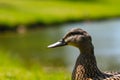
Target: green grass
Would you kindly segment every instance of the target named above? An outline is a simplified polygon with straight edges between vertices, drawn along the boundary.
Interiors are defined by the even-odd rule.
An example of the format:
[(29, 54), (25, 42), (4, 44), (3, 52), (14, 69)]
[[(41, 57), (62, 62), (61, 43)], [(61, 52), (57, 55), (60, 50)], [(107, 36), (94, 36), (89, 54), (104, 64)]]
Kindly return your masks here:
[(89, 2), (67, 1), (50, 1), (28, 0), (0, 0), (0, 24), (3, 25), (14, 27), (13, 26), (24, 24), (23, 25), (37, 24), (35, 23), (43, 24), (47, 25), (57, 23), (63, 23), (69, 21), (74, 21), (90, 19), (94, 19), (107, 18), (116, 16), (120, 16), (120, 4), (119, 6), (120, 1), (118, 0), (108, 0), (104, 1), (104, 0), (96, 2)]
[(42, 70), (37, 69), (39, 70), (29, 70), (22, 68), (18, 67), (20, 68), (14, 67), (10, 68), (6, 67), (2, 67), (1, 69), (0, 67), (0, 80), (70, 80), (70, 77), (68, 73), (64, 71), (61, 71), (64, 69), (48, 72), (50, 71), (46, 71), (46, 72)]
[(70, 75), (69, 71), (65, 70), (67, 69), (61, 67), (59, 68), (47, 66), (48, 67), (35, 65), (31, 67), (27, 67), (23, 66), (21, 62), (20, 63), (19, 59), (14, 56), (15, 57), (10, 57), (12, 56), (8, 54), (11, 54), (5, 51), (1, 51), (0, 49), (0, 80), (70, 80)]
[(63, 70), (63, 69), (50, 72), (48, 71), (44, 72), (46, 71), (41, 70), (37, 69), (39, 70), (29, 70), (22, 68), (18, 68), (14, 67), (10, 68), (7, 67), (6, 69), (6, 67), (2, 68), (4, 67), (0, 68), (0, 80), (70, 80), (70, 77), (67, 72), (61, 70)]

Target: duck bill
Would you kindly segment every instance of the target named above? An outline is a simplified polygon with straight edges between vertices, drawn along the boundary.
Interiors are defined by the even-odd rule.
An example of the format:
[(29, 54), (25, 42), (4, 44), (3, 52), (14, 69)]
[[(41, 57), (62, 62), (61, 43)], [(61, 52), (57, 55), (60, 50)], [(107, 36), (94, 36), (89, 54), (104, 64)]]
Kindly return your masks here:
[(59, 41), (55, 43), (48, 46), (48, 48), (52, 48), (59, 47), (67, 45), (66, 43), (62, 41)]

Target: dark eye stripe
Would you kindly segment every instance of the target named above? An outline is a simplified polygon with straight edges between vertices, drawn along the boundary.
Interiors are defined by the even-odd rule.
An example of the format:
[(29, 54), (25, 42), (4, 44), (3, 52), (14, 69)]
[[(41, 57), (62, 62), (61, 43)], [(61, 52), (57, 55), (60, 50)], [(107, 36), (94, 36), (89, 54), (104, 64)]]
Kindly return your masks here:
[(79, 32), (71, 32), (70, 35), (83, 35), (83, 33)]
[(76, 35), (84, 35), (84, 33), (82, 32), (77, 31), (75, 32), (71, 32), (66, 35), (65, 35), (64, 39), (65, 38)]

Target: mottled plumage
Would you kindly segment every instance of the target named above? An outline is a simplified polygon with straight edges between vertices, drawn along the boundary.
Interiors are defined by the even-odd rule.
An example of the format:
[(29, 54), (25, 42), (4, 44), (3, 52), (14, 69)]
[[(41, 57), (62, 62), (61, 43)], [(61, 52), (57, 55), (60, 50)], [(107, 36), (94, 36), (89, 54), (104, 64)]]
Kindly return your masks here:
[(92, 40), (90, 35), (85, 31), (83, 29), (77, 28), (73, 28), (75, 29), (71, 29), (61, 40), (56, 43), (53, 44), (47, 47), (51, 48), (67, 45), (71, 45), (76, 47), (80, 50), (80, 54), (77, 59), (74, 69), (72, 73), (72, 80), (120, 80), (120, 73), (118, 72), (113, 73), (109, 72), (102, 72), (98, 69), (95, 56), (94, 55), (94, 48), (92, 44)]

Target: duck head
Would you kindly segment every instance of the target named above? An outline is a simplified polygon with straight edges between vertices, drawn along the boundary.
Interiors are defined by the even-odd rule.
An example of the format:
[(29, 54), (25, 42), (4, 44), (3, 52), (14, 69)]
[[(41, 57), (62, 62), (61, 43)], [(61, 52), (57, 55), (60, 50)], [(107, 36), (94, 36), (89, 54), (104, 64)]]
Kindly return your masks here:
[(67, 45), (75, 46), (75, 47), (79, 48), (87, 46), (90, 42), (91, 44), (92, 39), (91, 41), (91, 36), (85, 31), (82, 29), (78, 28), (75, 28), (71, 29), (69, 32), (68, 30), (68, 34), (67, 32), (64, 37), (57, 42), (48, 46), (48, 48), (52, 48), (59, 47)]

